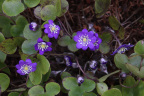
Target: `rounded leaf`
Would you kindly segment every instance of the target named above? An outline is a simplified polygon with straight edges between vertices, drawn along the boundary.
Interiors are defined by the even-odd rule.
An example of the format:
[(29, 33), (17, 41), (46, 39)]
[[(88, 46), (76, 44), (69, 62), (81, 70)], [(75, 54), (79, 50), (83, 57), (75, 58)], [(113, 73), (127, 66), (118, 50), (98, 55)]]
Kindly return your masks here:
[(27, 24), (24, 29), (23, 33), (25, 38), (28, 39), (30, 39), (37, 40), (40, 36), (41, 38), (42, 32), (40, 27), (37, 31), (33, 31), (29, 29), (29, 24)]
[(40, 13), (42, 9), (42, 7), (40, 6), (36, 7), (34, 10), (34, 14), (36, 18), (41, 19), (41, 13)]
[(110, 51), (110, 48), (108, 44), (106, 43), (101, 43), (99, 47), (99, 49), (101, 53), (106, 54)]
[(40, 55), (38, 53), (37, 58), (39, 61), (38, 63), (41, 65), (39, 68), (40, 69), (42, 74), (45, 74), (49, 71), (50, 65), (49, 61), (44, 57), (46, 56)]
[(0, 82), (1, 92), (4, 92), (8, 87), (10, 82), (10, 78), (5, 74), (4, 73), (0, 73)]
[[(80, 89), (78, 85), (77, 87), (76, 87), (73, 89), (69, 91), (68, 96), (82, 96), (83, 92), (84, 94), (83, 90)], [(69, 84), (69, 86), (70, 86), (70, 85)]]
[(50, 96), (54, 96), (58, 94), (60, 92), (60, 88), (59, 84), (58, 84), (54, 82), (49, 82), (51, 83), (46, 84), (45, 90), (46, 88), (46, 93)]
[(40, 94), (44, 94), (44, 90), (42, 86), (38, 85), (36, 86), (35, 86), (30, 89), (29, 88), (28, 95), (31, 96), (40, 96)]
[(91, 92), (87, 93), (85, 93), (81, 96), (97, 96), (95, 93)]
[(62, 72), (61, 77), (61, 79), (63, 79), (67, 77), (70, 77), (72, 75), (70, 73), (66, 72)]
[(83, 83), (81, 84), (80, 89), (85, 92), (89, 92), (93, 90), (95, 87), (95, 82), (94, 81), (89, 79), (85, 79)]
[(64, 78), (62, 84), (63, 82), (64, 89), (65, 87), (68, 91), (69, 90), (76, 88), (78, 86), (77, 79), (73, 77), (66, 77), (68, 78)]
[(69, 45), (71, 40), (72, 39), (68, 36), (66, 35), (62, 37), (58, 40), (58, 43), (59, 45), (64, 47)]
[(42, 20), (46, 21), (47, 20), (55, 20), (56, 18), (57, 13), (56, 12), (56, 7), (53, 5), (48, 5), (44, 7), (41, 11), (41, 16)]
[(104, 92), (102, 96), (122, 96), (121, 91), (119, 89), (113, 88), (109, 90), (105, 92)]
[(26, 54), (30, 54), (28, 55), (33, 54), (34, 54), (38, 51), (35, 51), (35, 47), (33, 46), (38, 42), (35, 40), (25, 40), (22, 45), (22, 52)]
[(40, 0), (24, 0), (24, 2), (29, 8), (37, 6), (40, 2)]
[(134, 49), (135, 53), (140, 54), (138, 55), (143, 55), (144, 53), (144, 41), (142, 40), (140, 41), (138, 41), (135, 46)]
[(5, 0), (3, 4), (2, 5), (3, 11), (6, 15), (11, 16), (16, 16), (20, 13), (24, 11), (24, 6), (22, 2), (20, 1), (22, 0)]
[(126, 63), (128, 63), (128, 57), (124, 54), (119, 54), (119, 53), (114, 56), (114, 61), (116, 65), (116, 67), (117, 67), (121, 69), (125, 72), (129, 72), (127, 68), (126, 67)]
[(104, 83), (97, 83), (96, 86), (97, 91), (99, 95), (101, 95), (106, 91), (108, 90), (108, 86)]

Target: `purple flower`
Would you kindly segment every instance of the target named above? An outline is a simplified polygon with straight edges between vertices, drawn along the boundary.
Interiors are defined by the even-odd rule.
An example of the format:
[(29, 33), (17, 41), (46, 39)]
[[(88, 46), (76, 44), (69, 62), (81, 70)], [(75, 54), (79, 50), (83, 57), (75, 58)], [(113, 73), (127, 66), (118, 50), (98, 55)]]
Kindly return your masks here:
[(19, 64), (16, 65), (17, 70), (18, 68), (17, 73), (19, 73), (21, 75), (29, 74), (30, 73), (35, 71), (36, 69), (37, 63), (31, 63), (33, 62), (29, 59), (26, 59), (26, 61), (21, 60), (20, 59)]
[[(95, 38), (96, 36), (96, 41), (94, 43), (94, 48), (90, 49), (92, 50), (95, 51), (93, 50), (99, 49), (99, 45), (102, 41), (101, 38), (99, 38), (97, 33), (94, 33)], [(92, 30), (92, 32), (93, 32), (93, 31)]]
[(68, 56), (64, 56), (65, 62), (66, 60), (66, 65), (68, 66), (72, 66), (71, 58)]
[(35, 22), (31, 22), (29, 26), (29, 29), (33, 31), (36, 31), (38, 27), (37, 23)]
[(135, 45), (130, 45), (130, 43), (128, 44), (124, 44), (117, 48), (113, 53), (114, 54), (110, 54), (113, 55), (117, 53), (121, 53), (119, 54), (126, 53), (124, 52), (130, 49), (130, 48), (134, 46)]
[(34, 46), (36, 51), (37, 51), (39, 50), (39, 54), (42, 55), (45, 53), (43, 52), (51, 51), (53, 49), (50, 47), (52, 43), (50, 42), (46, 42), (44, 41), (40, 38), (38, 38), (37, 42)]
[(100, 61), (101, 64), (107, 64), (108, 61), (104, 58), (101, 58)]
[(85, 50), (89, 47), (91, 49), (95, 48), (94, 47), (94, 42), (96, 41), (96, 37), (92, 34), (94, 34), (91, 30), (89, 33), (87, 29), (83, 29), (82, 31), (78, 31), (76, 36), (73, 37), (75, 38), (73, 38), (75, 42), (77, 42), (76, 46), (77, 48), (78, 49), (83, 48), (81, 49)]
[(57, 39), (60, 32), (60, 27), (59, 26), (54, 24), (52, 20), (48, 20), (48, 23), (50, 24), (45, 24), (44, 26), (45, 28), (44, 33), (45, 31), (46, 35), (47, 33), (49, 38), (53, 38), (53, 36), (56, 40)]
[(89, 67), (93, 70), (95, 70), (97, 67), (97, 61), (93, 60), (92, 60), (89, 65)]
[(84, 82), (84, 78), (82, 76), (78, 76), (77, 80), (78, 84), (82, 84)]

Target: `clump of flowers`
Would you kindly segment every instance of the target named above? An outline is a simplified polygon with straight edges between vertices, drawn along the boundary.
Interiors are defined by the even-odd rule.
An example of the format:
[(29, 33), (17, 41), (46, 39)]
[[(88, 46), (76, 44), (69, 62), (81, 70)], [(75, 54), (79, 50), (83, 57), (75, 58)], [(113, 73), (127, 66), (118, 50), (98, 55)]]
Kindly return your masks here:
[(26, 59), (26, 61), (21, 60), (20, 59), (19, 64), (16, 65), (17, 70), (18, 68), (17, 73), (19, 73), (21, 75), (25, 75), (35, 71), (36, 69), (37, 63), (31, 63), (33, 62), (29, 59)]
[(44, 26), (45, 28), (44, 33), (45, 31), (46, 35), (47, 33), (49, 38), (53, 38), (53, 36), (56, 40), (57, 39), (60, 32), (60, 27), (59, 26), (54, 24), (52, 20), (48, 20), (48, 23), (50, 24), (45, 24)]
[(111, 55), (113, 55), (117, 53), (124, 54), (122, 53), (126, 53), (124, 52), (128, 50), (132, 47), (133, 47), (135, 46), (130, 44), (130, 43), (128, 44), (124, 44), (117, 48)]
[(44, 41), (40, 38), (38, 38), (37, 42), (34, 46), (36, 51), (37, 51), (39, 50), (39, 54), (42, 55), (45, 53), (43, 52), (51, 51), (53, 49), (50, 47), (52, 43), (50, 42), (46, 42)]
[(73, 37), (75, 38), (73, 38), (76, 43), (77, 41), (76, 47), (79, 49), (83, 48), (81, 49), (86, 50), (88, 47), (92, 50), (94, 50), (99, 48), (99, 44), (103, 41), (98, 37), (98, 34), (93, 32), (93, 31), (88, 32), (88, 30), (86, 29), (81, 30), (83, 31), (78, 31), (76, 36)]
[(72, 62), (70, 57), (68, 56), (64, 56), (65, 61), (67, 66), (72, 66)]
[(33, 31), (36, 31), (38, 28), (38, 26), (36, 22), (31, 22), (29, 26), (29, 29)]

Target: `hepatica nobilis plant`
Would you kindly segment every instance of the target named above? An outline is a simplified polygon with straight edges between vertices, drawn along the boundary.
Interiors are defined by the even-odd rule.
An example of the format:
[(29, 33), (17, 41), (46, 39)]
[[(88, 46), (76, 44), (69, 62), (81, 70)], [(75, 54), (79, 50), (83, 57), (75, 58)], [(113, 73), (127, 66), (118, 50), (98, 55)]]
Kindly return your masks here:
[[(144, 42), (141, 33), (143, 20), (142, 15), (137, 13), (142, 13), (143, 9), (143, 4), (140, 0), (138, 5), (132, 1), (130, 3), (126, 4), (124, 0), (110, 2), (112, 0), (86, 0), (82, 1), (70, 0), (0, 0), (0, 96), (144, 96), (144, 84), (143, 80), (144, 76)], [(123, 2), (127, 7), (131, 4), (127, 11), (123, 11)], [(128, 10), (137, 10), (134, 15)], [(122, 9), (115, 12), (116, 7)], [(135, 30), (141, 31), (135, 34)], [(127, 16), (123, 16), (126, 12)], [(135, 9), (139, 6), (140, 9)], [(137, 27), (137, 29), (131, 29)], [(141, 36), (134, 36), (136, 35), (141, 35)]]

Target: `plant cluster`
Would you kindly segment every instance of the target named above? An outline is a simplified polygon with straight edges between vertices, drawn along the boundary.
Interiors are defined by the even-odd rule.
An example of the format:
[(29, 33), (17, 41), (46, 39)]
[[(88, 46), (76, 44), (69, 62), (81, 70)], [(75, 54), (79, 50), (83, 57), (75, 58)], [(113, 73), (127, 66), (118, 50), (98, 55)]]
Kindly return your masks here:
[[(143, 80), (144, 76), (144, 41), (141, 40), (135, 43), (131, 42), (123, 44), (120, 41), (124, 41), (126, 33), (126, 27), (123, 26), (127, 23), (120, 23), (120, 19), (117, 19), (115, 15), (108, 16), (109, 25), (104, 27), (104, 32), (97, 31), (93, 24), (87, 23), (86, 27), (75, 29), (72, 28), (66, 17), (67, 12), (69, 14), (69, 4), (67, 0), (1, 0), (0, 3), (0, 71), (0, 95), (5, 96), (73, 96), (144, 96), (144, 84)], [(112, 0), (94, 0), (94, 4), (92, 10), (95, 10), (95, 18), (101, 18), (105, 15), (111, 4)], [(108, 81), (111, 76), (114, 80), (109, 83)], [(63, 16), (65, 20), (65, 24), (62, 22)], [(90, 0), (86, 0), (87, 3), (91, 2)], [(143, 0), (139, 2), (143, 4)], [(125, 53), (129, 50), (129, 54)]]

